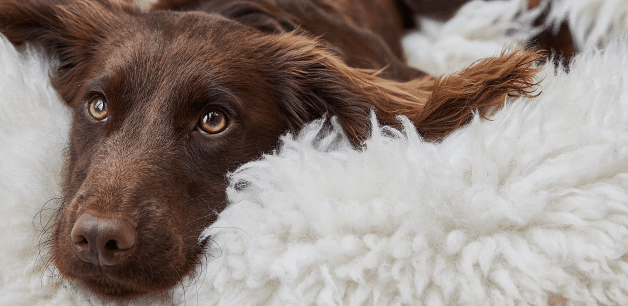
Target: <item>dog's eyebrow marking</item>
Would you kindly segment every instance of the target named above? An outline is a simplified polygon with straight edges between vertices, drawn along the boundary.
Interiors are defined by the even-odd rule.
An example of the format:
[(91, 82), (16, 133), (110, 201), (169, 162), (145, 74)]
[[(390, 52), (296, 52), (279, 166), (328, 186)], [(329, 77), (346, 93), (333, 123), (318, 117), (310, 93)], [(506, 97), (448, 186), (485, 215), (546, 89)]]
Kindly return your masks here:
[(244, 105), (237, 96), (230, 91), (223, 87), (218, 85), (217, 84), (214, 88), (214, 90), (216, 90), (222, 92), (226, 94), (235, 100), (240, 108), (243, 108), (244, 106)]

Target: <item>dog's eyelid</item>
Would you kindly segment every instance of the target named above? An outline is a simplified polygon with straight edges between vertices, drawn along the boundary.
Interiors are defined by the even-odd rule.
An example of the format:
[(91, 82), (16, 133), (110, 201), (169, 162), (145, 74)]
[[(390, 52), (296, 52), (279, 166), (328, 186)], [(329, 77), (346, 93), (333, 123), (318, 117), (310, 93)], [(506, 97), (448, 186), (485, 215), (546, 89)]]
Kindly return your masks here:
[(238, 120), (239, 114), (243, 111), (241, 102), (233, 95), (219, 94), (217, 95), (213, 95), (196, 105), (200, 105), (197, 109), (198, 113), (196, 113), (202, 117), (209, 112), (217, 110), (225, 114), (229, 119)]
[(86, 99), (89, 99), (96, 96), (101, 96), (104, 98), (105, 98), (105, 94), (102, 91), (94, 89), (88, 89), (85, 95)]
[(223, 113), (229, 117), (233, 118), (237, 117), (238, 112), (238, 108), (234, 107), (234, 105), (230, 102), (222, 100), (213, 100), (213, 101), (205, 103), (205, 106), (201, 109), (200, 115), (203, 116), (209, 112), (214, 111), (218, 111)]

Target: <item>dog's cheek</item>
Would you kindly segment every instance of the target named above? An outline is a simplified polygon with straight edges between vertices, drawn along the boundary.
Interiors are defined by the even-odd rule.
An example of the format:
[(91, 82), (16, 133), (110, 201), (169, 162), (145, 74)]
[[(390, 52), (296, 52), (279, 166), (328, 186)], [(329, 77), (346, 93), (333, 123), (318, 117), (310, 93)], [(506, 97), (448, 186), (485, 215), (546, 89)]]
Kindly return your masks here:
[[(194, 229), (194, 235), (198, 236), (206, 226), (208, 226), (217, 218), (217, 214), (225, 208), (227, 203), (225, 190), (226, 190), (225, 174), (227, 173), (230, 163), (226, 161), (216, 159), (210, 160), (204, 159), (200, 157), (195, 157), (186, 162), (184, 184), (180, 184), (178, 188), (185, 190), (186, 199), (181, 199), (173, 203), (171, 209), (179, 211), (182, 218), (183, 225), (188, 224), (188, 228)], [(226, 153), (222, 156), (233, 156)]]
[(92, 156), (94, 156), (98, 146), (102, 141), (105, 136), (102, 129), (87, 122), (84, 114), (85, 110), (81, 107), (75, 107), (71, 131), (69, 139), (70, 140), (67, 152), (67, 158), (65, 166), (64, 195), (68, 201), (74, 195), (80, 186), (85, 179), (90, 168), (91, 160)]

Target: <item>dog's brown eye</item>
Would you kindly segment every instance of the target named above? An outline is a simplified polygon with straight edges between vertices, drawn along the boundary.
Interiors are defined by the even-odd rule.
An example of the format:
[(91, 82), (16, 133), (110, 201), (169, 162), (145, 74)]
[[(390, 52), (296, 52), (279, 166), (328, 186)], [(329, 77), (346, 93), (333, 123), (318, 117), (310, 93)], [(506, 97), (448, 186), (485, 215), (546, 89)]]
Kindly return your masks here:
[(216, 134), (221, 132), (225, 130), (228, 125), (228, 121), (226, 116), (222, 111), (214, 110), (209, 112), (204, 116), (201, 119), (198, 124), (198, 127), (201, 132), (207, 134)]
[(91, 116), (95, 119), (101, 121), (106, 121), (106, 120), (108, 116), (108, 106), (103, 97), (97, 96), (92, 98), (91, 98), (88, 105), (88, 110)]

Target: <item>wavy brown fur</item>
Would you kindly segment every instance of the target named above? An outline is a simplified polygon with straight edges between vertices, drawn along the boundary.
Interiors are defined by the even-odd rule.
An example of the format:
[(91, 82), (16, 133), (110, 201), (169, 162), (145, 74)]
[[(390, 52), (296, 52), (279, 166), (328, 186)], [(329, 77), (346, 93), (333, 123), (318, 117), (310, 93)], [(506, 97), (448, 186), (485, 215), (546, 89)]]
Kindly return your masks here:
[(278, 71), (283, 75), (280, 79), (285, 79), (285, 94), (282, 104), (289, 116), (290, 127), (296, 129), (303, 124), (326, 113), (338, 116), (343, 127), (354, 145), (359, 146), (369, 134), (370, 128), (368, 119), (371, 109), (375, 109), (378, 117), (384, 124), (398, 125), (397, 115), (405, 115), (414, 123), (421, 135), (427, 139), (438, 139), (444, 137), (469, 121), (476, 110), (483, 118), (493, 108), (502, 104), (506, 95), (512, 93), (527, 95), (534, 91), (535, 84), (534, 77), (538, 70), (534, 64), (543, 58), (539, 51), (520, 49), (509, 53), (504, 51), (499, 57), (484, 59), (459, 72), (438, 78), (427, 77), (406, 82), (393, 81), (379, 77), (375, 71), (348, 67), (336, 57), (326, 52), (315, 41), (301, 36), (297, 41), (294, 34), (285, 38), (290, 40), (289, 44), (283, 45), (281, 39), (274, 43), (269, 48), (280, 64)]
[(438, 78), (435, 82), (430, 98), (420, 112), (415, 111), (407, 115), (415, 124), (422, 136), (428, 139), (440, 138), (444, 137), (469, 121), (476, 110), (484, 119), (492, 108), (503, 104), (506, 95), (513, 93), (521, 95), (529, 95), (534, 91), (536, 83), (534, 78), (539, 69), (535, 64), (544, 57), (540, 52), (533, 50), (518, 50), (510, 53), (504, 52), (498, 57), (485, 59), (457, 73)]
[(380, 120), (387, 124), (396, 125), (396, 116), (405, 115), (414, 123), (419, 133), (426, 139), (441, 139), (470, 121), (476, 111), (484, 118), (495, 107), (502, 105), (506, 96), (510, 94), (529, 95), (534, 91), (536, 83), (534, 78), (539, 69), (535, 64), (544, 58), (539, 51), (533, 50), (524, 50), (520, 49), (509, 53), (505, 51), (498, 57), (484, 59), (456, 73), (436, 78), (426, 78), (412, 81), (401, 84), (385, 84), (390, 87), (402, 90), (409, 94), (386, 95), (373, 102)]

